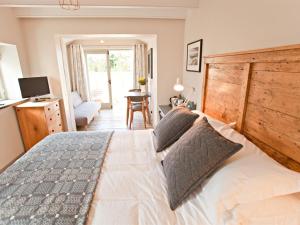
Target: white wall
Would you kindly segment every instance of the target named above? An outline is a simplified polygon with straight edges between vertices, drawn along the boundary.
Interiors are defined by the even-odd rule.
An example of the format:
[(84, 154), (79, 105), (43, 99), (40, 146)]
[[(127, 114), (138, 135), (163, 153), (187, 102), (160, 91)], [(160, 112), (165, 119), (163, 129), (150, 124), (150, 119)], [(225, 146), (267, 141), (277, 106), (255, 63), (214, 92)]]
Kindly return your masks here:
[(176, 77), (182, 77), (182, 65), (184, 26), (184, 20), (142, 19), (108, 19), (94, 18), (84, 19), (21, 19), (21, 25), (24, 32), (25, 39), (28, 47), (28, 54), (32, 76), (41, 75), (46, 75), (50, 77), (50, 84), (55, 95), (62, 96), (58, 68), (56, 58), (54, 38), (56, 34), (146, 34), (157, 35), (158, 49), (157, 55), (158, 57), (158, 86), (157, 90), (158, 100), (158, 104), (168, 103), (169, 97), (175, 94), (172, 87), (176, 81)]
[[(24, 152), (24, 149), (21, 137), (15, 112), (13, 107), (9, 107), (5, 109), (0, 109), (0, 170), (8, 165), (11, 161), (16, 159), (18, 156)], [(0, 8), (0, 43), (7, 43), (16, 45), (18, 50), (23, 71), (23, 72), (27, 73), (29, 69), (26, 59), (26, 52), (25, 50), (19, 23), (11, 9), (7, 8)]]
[[(157, 106), (158, 106), (157, 97), (157, 93), (156, 93), (158, 82), (158, 75), (157, 77), (158, 71), (158, 60), (157, 53), (158, 51), (157, 46), (157, 42), (156, 38), (151, 38), (153, 39), (145, 40), (145, 41), (147, 44), (148, 52), (152, 47), (153, 51), (153, 60), (152, 64), (153, 74), (153, 78), (148, 77), (148, 91), (150, 92), (151, 96), (150, 103), (150, 107), (152, 112), (152, 116), (151, 121), (152, 119), (152, 124), (157, 124), (158, 120), (159, 122), (159, 117), (158, 113), (153, 113), (158, 111)], [(147, 55), (147, 61), (148, 59), (148, 53)]]
[(22, 31), (20, 26), (19, 21), (15, 16), (12, 9), (10, 8), (1, 8), (0, 6), (0, 31), (1, 29), (0, 36), (0, 43), (4, 43), (16, 45), (19, 54), (22, 71), (23, 71), (24, 75), (28, 73), (29, 71), (29, 67), (27, 61), (27, 52), (24, 44), (23, 39)]
[(4, 84), (6, 91), (6, 95), (8, 99), (21, 99), (21, 93), (19, 87), (18, 78), (24, 77), (23, 76), (21, 68), (17, 49), (15, 45), (11, 45), (5, 44), (2, 45), (0, 44), (1, 72)]
[[(185, 25), (185, 49), (187, 43), (203, 38), (203, 55), (228, 52), (280, 46), (283, 45), (296, 44), (300, 44), (300, 31), (299, 27), (300, 21), (300, 1), (292, 0), (254, 0), (250, 1), (230, 0), (223, 1), (213, 0), (200, 0), (199, 9), (189, 10), (188, 16)], [(200, 73), (196, 73), (186, 72), (184, 68), (184, 85), (186, 89), (184, 94), (188, 97), (196, 101), (199, 108), (202, 82), (202, 77)], [(196, 88), (195, 92), (192, 91), (192, 87)]]
[(16, 116), (15, 111), (13, 107), (7, 107), (9, 108), (0, 109), (0, 170), (7, 166), (9, 164), (14, 160), (20, 155), (24, 153), (24, 149), (22, 139), (20, 134)]

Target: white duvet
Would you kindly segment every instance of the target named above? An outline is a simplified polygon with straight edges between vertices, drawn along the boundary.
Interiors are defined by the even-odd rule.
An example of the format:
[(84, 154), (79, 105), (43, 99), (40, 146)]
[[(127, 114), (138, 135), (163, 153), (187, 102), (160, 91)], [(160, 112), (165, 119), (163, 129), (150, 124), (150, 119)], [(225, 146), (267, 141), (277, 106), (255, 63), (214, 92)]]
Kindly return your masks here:
[[(224, 186), (224, 179), (218, 180), (219, 171), (213, 176), (217, 179), (209, 179), (201, 192), (199, 191), (192, 195), (179, 207), (174, 211), (171, 210), (168, 203), (166, 182), (161, 163), (161, 161), (169, 151), (167, 150), (161, 153), (156, 153), (152, 143), (152, 130), (143, 130), (141, 131), (116, 131), (113, 135), (111, 142), (108, 149), (88, 218), (87, 225), (216, 225), (209, 222), (222, 218), (223, 225), (297, 225), (300, 220), (300, 196), (296, 194), (264, 201), (250, 203), (236, 206), (224, 217), (224, 213), (218, 213), (217, 207), (212, 207), (213, 200), (218, 195), (222, 194), (222, 190), (215, 192), (214, 189)], [(227, 138), (243, 144), (245, 148), (227, 160), (222, 171), (227, 171), (236, 164), (238, 164), (241, 158), (245, 159), (254, 153), (259, 158), (260, 154), (263, 160), (266, 156), (262, 153), (244, 137), (231, 129), (220, 131)], [(257, 164), (257, 160), (254, 161), (237, 168), (242, 168), (253, 163)], [(282, 207), (286, 207), (290, 205), (289, 210), (282, 210)], [(213, 185), (210, 183), (218, 181)], [(217, 125), (213, 126), (218, 130)], [(229, 164), (233, 166), (225, 166)], [(236, 197), (232, 196), (232, 200)]]
[(99, 181), (89, 214), (88, 225), (207, 225), (209, 224), (205, 218), (200, 205), (195, 201), (190, 201), (178, 208), (175, 212), (170, 209), (167, 197), (166, 183), (161, 164), (161, 154), (156, 154), (152, 142), (151, 130), (145, 130), (143, 131), (116, 131), (113, 136), (106, 156)]

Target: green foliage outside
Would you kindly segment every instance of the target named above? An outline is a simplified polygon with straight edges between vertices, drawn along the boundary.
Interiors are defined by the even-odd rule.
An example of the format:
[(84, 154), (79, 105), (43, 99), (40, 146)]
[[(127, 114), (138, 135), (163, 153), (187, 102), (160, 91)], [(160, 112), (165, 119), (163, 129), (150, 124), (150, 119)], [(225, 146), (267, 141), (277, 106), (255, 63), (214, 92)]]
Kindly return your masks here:
[[(130, 55), (130, 52), (124, 51), (125, 52), (115, 51), (117, 52), (112, 51), (111, 53), (110, 51), (110, 57), (109, 59), (112, 73), (113, 72), (129, 72), (133, 70), (131, 61), (132, 55)], [(107, 55), (103, 55), (100, 57), (96, 54), (88, 54), (87, 57), (87, 61), (88, 69), (89, 71), (98, 72), (105, 72), (107, 71), (107, 67), (106, 60), (104, 60), (106, 56)]]

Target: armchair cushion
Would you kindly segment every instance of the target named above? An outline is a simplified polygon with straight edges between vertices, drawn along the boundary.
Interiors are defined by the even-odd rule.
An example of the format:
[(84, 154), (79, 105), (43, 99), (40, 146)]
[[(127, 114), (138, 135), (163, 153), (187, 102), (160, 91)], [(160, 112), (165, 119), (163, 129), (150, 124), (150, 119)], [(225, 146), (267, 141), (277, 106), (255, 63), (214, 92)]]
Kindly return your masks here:
[(71, 96), (74, 109), (75, 108), (79, 106), (79, 105), (83, 103), (83, 102), (80, 96), (77, 91), (73, 91), (75, 92), (71, 92)]

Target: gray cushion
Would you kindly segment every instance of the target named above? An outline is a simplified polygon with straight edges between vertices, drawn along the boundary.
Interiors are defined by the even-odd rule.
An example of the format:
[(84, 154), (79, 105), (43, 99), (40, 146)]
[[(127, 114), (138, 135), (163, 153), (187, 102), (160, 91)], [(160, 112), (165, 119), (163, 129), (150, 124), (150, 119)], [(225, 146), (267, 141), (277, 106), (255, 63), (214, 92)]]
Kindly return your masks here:
[(185, 108), (181, 107), (178, 107), (166, 114), (166, 115), (157, 125), (153, 132), (153, 140), (154, 146), (157, 152), (163, 151), (166, 148), (172, 144), (177, 140), (192, 126), (194, 122), (199, 116), (198, 114), (193, 113), (189, 110)]
[(142, 110), (142, 104), (136, 103), (132, 105), (132, 109), (135, 111)]
[(184, 200), (202, 184), (205, 179), (221, 166), (223, 162), (242, 148), (242, 145), (233, 142), (225, 138), (216, 131), (214, 129), (208, 122), (206, 118), (203, 118), (200, 122), (196, 124), (179, 139), (171, 148), (169, 153), (165, 158), (163, 162), (163, 168), (166, 176), (168, 189), (168, 195), (170, 206), (172, 210), (176, 209)]
[(79, 94), (77, 94), (79, 93), (75, 91), (71, 93), (71, 96), (74, 109), (75, 108), (79, 106), (83, 102)]
[(78, 106), (74, 109), (76, 125), (79, 126), (85, 126), (89, 124), (94, 117), (95, 116), (97, 115), (101, 107), (101, 104), (92, 101), (90, 102), (84, 102)]

